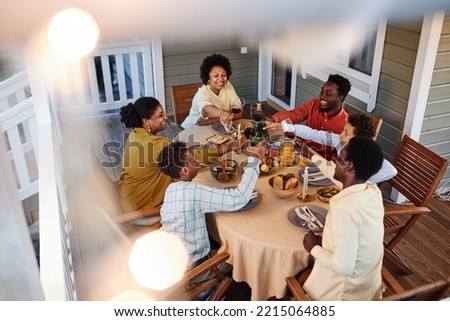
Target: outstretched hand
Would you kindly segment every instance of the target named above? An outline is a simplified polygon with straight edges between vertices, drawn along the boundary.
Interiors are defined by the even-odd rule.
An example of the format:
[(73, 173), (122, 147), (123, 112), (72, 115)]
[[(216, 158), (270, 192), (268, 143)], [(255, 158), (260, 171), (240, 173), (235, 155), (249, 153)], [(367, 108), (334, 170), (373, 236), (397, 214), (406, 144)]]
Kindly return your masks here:
[(260, 158), (258, 159), (263, 159), (265, 152), (266, 143), (265, 141), (261, 141), (263, 142), (259, 142), (256, 146), (248, 146), (246, 149), (248, 153), (254, 156)]
[(266, 126), (262, 129), (269, 130), (282, 130), (281, 124), (280, 123), (272, 122), (266, 120)]

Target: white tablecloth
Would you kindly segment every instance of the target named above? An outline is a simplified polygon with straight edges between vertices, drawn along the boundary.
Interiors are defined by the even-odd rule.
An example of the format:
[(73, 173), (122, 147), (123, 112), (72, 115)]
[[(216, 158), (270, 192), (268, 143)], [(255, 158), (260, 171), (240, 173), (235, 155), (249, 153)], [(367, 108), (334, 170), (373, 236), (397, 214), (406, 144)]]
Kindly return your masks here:
[[(282, 167), (276, 172), (270, 176), (260, 176), (254, 189), (259, 192), (259, 199), (256, 206), (247, 210), (235, 212), (223, 212), (207, 215), (207, 223), (211, 237), (222, 243), (219, 251), (227, 251), (230, 255), (229, 263), (233, 265), (233, 279), (239, 282), (244, 280), (252, 288), (251, 300), (265, 300), (273, 296), (281, 299), (286, 293), (285, 278), (296, 274), (306, 267), (311, 257), (303, 248), (302, 240), (306, 232), (292, 225), (287, 218), (287, 214), (290, 209), (301, 204), (296, 198), (296, 194), (301, 192), (302, 188), (301, 182), (295, 194), (287, 198), (283, 199), (274, 196), (269, 189), (268, 181), (270, 177), (279, 173), (292, 173), (297, 176), (300, 167)], [(236, 186), (240, 179), (240, 175), (226, 184), (216, 181), (211, 175), (208, 168), (200, 169), (198, 176), (193, 180), (209, 185), (219, 187)], [(202, 126), (189, 130), (195, 133), (196, 137), (202, 137), (212, 130), (210, 126)], [(328, 204), (315, 199), (307, 204), (320, 206), (328, 209)], [(247, 157), (233, 153), (225, 156), (231, 157), (239, 161)], [(317, 188), (310, 185), (308, 193), (314, 195)]]

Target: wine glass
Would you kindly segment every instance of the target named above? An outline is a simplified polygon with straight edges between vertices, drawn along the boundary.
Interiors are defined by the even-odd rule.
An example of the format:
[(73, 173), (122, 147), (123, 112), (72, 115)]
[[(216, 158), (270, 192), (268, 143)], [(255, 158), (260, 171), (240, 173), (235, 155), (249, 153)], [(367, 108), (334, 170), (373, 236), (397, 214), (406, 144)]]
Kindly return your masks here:
[(281, 121), (281, 125), (284, 133), (284, 136), (290, 139), (294, 139), (295, 137), (295, 127), (290, 118)]
[(257, 122), (263, 120), (264, 118), (260, 103), (254, 103), (250, 105), (250, 113), (251, 119), (252, 119)]
[(241, 98), (239, 98), (239, 100), (233, 103), (232, 107), (231, 105), (231, 110), (232, 114), (237, 114), (241, 113), (245, 104), (245, 99)]

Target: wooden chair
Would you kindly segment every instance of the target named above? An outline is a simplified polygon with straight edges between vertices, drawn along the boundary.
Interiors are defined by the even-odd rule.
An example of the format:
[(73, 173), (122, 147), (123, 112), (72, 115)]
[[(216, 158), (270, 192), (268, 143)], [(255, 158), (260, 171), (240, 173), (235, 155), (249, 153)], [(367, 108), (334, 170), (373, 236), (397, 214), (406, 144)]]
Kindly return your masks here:
[(345, 109), (349, 116), (354, 114), (361, 113), (367, 116), (372, 119), (375, 129), (375, 135), (372, 140), (376, 140), (382, 125), (383, 121), (384, 120), (372, 114), (357, 108), (347, 103), (344, 104), (344, 109)]
[[(223, 299), (230, 286), (232, 283), (232, 278), (226, 275), (220, 271), (219, 266), (229, 258), (229, 253), (223, 252), (213, 256), (192, 269), (186, 272), (182, 279), (166, 290), (159, 294), (159, 299), (166, 301), (179, 301), (198, 300), (199, 295), (208, 291), (211, 290), (209, 301), (218, 301)], [(206, 273), (213, 273), (213, 277), (205, 281), (193, 283), (193, 281)]]
[[(443, 297), (450, 285), (450, 276), (445, 280), (441, 280), (415, 288), (408, 290), (404, 290), (400, 284), (395, 279), (385, 267), (382, 268), (382, 276), (384, 288), (383, 301), (403, 301), (407, 300), (434, 301), (439, 300)], [(285, 280), (292, 295), (289, 300), (300, 301), (310, 301), (310, 298), (306, 294), (301, 286), (295, 277), (289, 277)]]
[(382, 272), (385, 291), (382, 300), (385, 301), (437, 301), (442, 299), (450, 286), (450, 277), (440, 280), (431, 283), (407, 290), (404, 290), (401, 286), (384, 266)]
[(201, 83), (195, 83), (193, 84), (177, 85), (173, 85), (171, 88), (172, 101), (174, 113), (174, 119), (177, 124), (181, 124), (189, 114), (190, 109), (192, 105), (192, 101), (194, 96), (198, 90), (203, 84)]
[[(117, 183), (111, 180), (106, 171), (101, 166), (97, 159), (93, 157), (90, 179), (91, 177), (91, 182), (90, 186), (97, 202), (97, 207), (98, 211), (112, 227), (117, 236), (126, 241), (130, 236), (143, 230), (143, 232), (147, 232), (151, 230), (158, 229), (161, 225), (159, 221), (160, 207), (153, 208), (131, 212), (123, 213), (121, 209), (120, 203), (117, 191)], [(155, 217), (153, 224), (148, 226), (138, 226), (130, 222), (134, 220), (142, 217)]]
[(429, 214), (431, 211), (426, 207), (434, 194), (448, 166), (448, 161), (406, 135), (405, 135), (402, 140), (392, 163), (399, 173), (396, 176), (389, 180), (379, 185), (382, 190), (388, 185), (394, 188), (408, 199), (413, 205), (399, 205), (385, 202), (385, 216), (384, 221), (385, 231), (385, 235), (394, 235), (391, 239), (385, 243), (385, 259), (391, 263), (400, 271), (407, 274), (412, 272), (408, 267), (395, 256), (392, 250), (409, 231), (422, 214)]

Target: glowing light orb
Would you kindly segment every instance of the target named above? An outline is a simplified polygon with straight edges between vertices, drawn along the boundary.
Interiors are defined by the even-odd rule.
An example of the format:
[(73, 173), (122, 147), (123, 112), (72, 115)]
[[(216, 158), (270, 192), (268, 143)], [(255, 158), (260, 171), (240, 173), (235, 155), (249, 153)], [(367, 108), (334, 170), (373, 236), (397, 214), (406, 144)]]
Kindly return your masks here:
[(87, 12), (74, 8), (70, 8), (55, 15), (51, 20), (47, 36), (51, 45), (56, 52), (68, 58), (77, 59), (84, 56), (90, 52), (95, 48), (99, 35), (99, 29), (93, 17)]
[(138, 284), (151, 289), (160, 290), (165, 289), (181, 279), (185, 273), (188, 257), (182, 241), (173, 235), (160, 231), (153, 231), (139, 238), (135, 243), (131, 251), (128, 263), (131, 273)]

